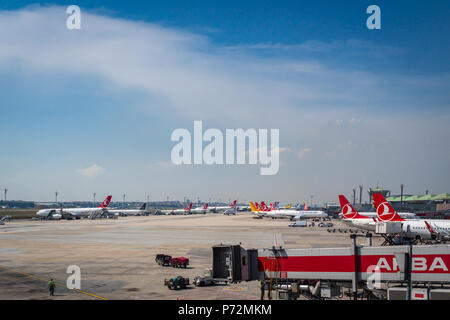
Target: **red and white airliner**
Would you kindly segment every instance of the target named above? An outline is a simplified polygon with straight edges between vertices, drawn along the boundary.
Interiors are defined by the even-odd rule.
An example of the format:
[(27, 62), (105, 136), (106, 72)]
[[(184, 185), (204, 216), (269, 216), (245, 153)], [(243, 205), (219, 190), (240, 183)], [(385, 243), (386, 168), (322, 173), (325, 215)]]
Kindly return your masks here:
[(112, 196), (108, 195), (99, 207), (95, 208), (72, 208), (50, 209), (43, 209), (39, 210), (36, 214), (37, 216), (42, 217), (49, 219), (60, 219), (64, 217), (78, 217), (88, 216), (92, 214), (96, 214), (95, 215), (103, 213), (106, 210), (110, 203)]
[(372, 217), (368, 217), (358, 212), (354, 208), (346, 198), (344, 195), (338, 195), (339, 199), (342, 213), (342, 221), (345, 223), (358, 228), (371, 231), (375, 231), (376, 219)]
[(431, 239), (440, 238), (450, 238), (450, 220), (406, 220), (401, 217), (384, 197), (379, 193), (374, 193), (373, 196), (376, 209), (379, 221), (388, 222), (397, 222), (401, 223), (404, 236), (411, 238)]
[(208, 203), (207, 203), (202, 206), (203, 207), (198, 207), (190, 210), (190, 213), (193, 214), (205, 214), (207, 211), (208, 207)]
[(234, 200), (230, 205), (226, 206), (209, 207), (208, 211), (216, 212), (229, 210), (230, 209), (235, 209), (236, 207), (237, 200)]
[(273, 218), (288, 218), (292, 220), (296, 220), (312, 218), (325, 218), (329, 215), (323, 211), (305, 210), (276, 209), (271, 203), (271, 208), (268, 208), (266, 204), (262, 201), (260, 206), (258, 203), (253, 204), (251, 201), (250, 204), (252, 212), (258, 216), (265, 216)]
[(192, 203), (190, 203), (187, 208), (181, 209), (163, 210), (161, 210), (159, 211), (167, 215), (186, 215), (191, 213)]

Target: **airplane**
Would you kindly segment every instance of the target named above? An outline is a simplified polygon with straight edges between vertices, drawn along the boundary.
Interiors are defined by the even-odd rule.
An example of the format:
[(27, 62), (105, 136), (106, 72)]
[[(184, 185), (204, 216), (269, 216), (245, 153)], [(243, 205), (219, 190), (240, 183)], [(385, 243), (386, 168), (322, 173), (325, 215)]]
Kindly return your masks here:
[(375, 231), (376, 222), (377, 222), (375, 218), (371, 218), (361, 214), (357, 211), (354, 208), (350, 203), (343, 194), (338, 196), (340, 202), (342, 214), (342, 221), (347, 224), (354, 227), (370, 231)]
[(72, 218), (74, 217), (78, 219), (81, 217), (88, 216), (92, 214), (102, 214), (106, 209), (108, 207), (112, 197), (111, 195), (108, 195), (99, 207), (95, 208), (72, 208), (50, 209), (43, 209), (39, 210), (36, 214), (38, 217), (42, 217), (48, 219), (53, 219), (58, 220), (62, 218)]
[(239, 211), (251, 211), (251, 207), (249, 206), (236, 206), (236, 210)]
[(237, 200), (234, 200), (230, 205), (226, 206), (211, 207), (207, 210), (213, 212), (223, 211), (227, 210), (231, 208), (235, 208)]
[(4, 221), (10, 221), (12, 217), (8, 215), (6, 215), (0, 218), (0, 225), (4, 225), (5, 224)]
[(388, 201), (379, 193), (374, 193), (373, 197), (379, 221), (386, 222), (397, 222), (401, 223), (403, 233), (407, 238), (424, 239), (435, 239), (439, 238), (450, 239), (450, 221), (448, 220), (407, 220), (403, 218), (396, 212)]
[(290, 209), (292, 207), (292, 203), (290, 203), (290, 204), (280, 209)]
[(324, 218), (329, 216), (325, 212), (321, 211), (304, 211), (284, 209), (279, 210), (277, 209), (270, 209), (266, 206), (264, 202), (261, 202), (261, 206), (259, 208), (254, 204), (251, 201), (250, 204), (252, 210), (256, 215), (260, 215), (275, 218), (288, 218), (292, 220), (304, 219), (313, 218)]
[(207, 212), (208, 204), (207, 202), (203, 207), (198, 207), (190, 210), (190, 213), (193, 214), (205, 214)]
[(107, 209), (107, 213), (115, 215), (123, 216), (134, 215), (138, 215), (138, 216), (146, 214), (146, 203), (145, 203), (138, 209)]
[(167, 215), (186, 215), (191, 213), (192, 203), (190, 203), (187, 208), (181, 209), (163, 210), (159, 210), (159, 212), (160, 212)]
[[(419, 217), (417, 217), (415, 213), (407, 212), (399, 212), (400, 217), (404, 218), (405, 219), (419, 219)], [(378, 217), (376, 210), (375, 212), (367, 211), (369, 212), (358, 212), (359, 214), (364, 216), (368, 218), (373, 218), (377, 219)], [(341, 205), (341, 210), (342, 208), (342, 203)], [(339, 214), (342, 215), (342, 214), (343, 213)], [(347, 200), (346, 198), (345, 200)]]

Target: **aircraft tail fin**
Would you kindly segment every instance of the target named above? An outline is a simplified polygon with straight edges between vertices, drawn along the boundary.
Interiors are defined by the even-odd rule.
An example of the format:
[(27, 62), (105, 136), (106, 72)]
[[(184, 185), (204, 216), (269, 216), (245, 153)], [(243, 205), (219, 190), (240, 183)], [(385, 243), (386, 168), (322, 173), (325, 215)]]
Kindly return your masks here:
[(112, 196), (110, 195), (108, 195), (99, 207), (100, 208), (107, 208), (109, 206)]
[(405, 219), (401, 218), (391, 205), (384, 197), (381, 193), (374, 193), (373, 196), (375, 206), (378, 217), (380, 221), (405, 221)]
[(349, 219), (353, 219), (368, 218), (364, 216), (359, 214), (350, 203), (346, 198), (344, 195), (339, 195), (340, 206), (341, 206), (342, 217), (344, 220)]

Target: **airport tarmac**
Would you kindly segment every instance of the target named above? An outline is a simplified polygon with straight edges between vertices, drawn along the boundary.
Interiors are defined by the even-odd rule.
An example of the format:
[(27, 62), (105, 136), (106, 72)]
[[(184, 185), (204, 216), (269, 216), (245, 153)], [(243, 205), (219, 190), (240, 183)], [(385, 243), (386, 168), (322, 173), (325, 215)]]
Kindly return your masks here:
[[(191, 282), (195, 276), (203, 274), (204, 270), (212, 265), (212, 246), (218, 244), (241, 244), (246, 248), (261, 248), (273, 246), (276, 238), (277, 244), (289, 248), (326, 247), (350, 246), (349, 233), (328, 233), (327, 228), (313, 227), (288, 227), (290, 221), (286, 219), (254, 219), (250, 213), (245, 212), (231, 217), (220, 214), (165, 216), (121, 217), (117, 219), (42, 221), (12, 221), (0, 226), (0, 299), (260, 299), (259, 282), (253, 281), (230, 285), (222, 285), (198, 288), (192, 285), (190, 289), (182, 290), (170, 290), (163, 285), (164, 278), (169, 278), (181, 275), (189, 278)], [(159, 266), (154, 260), (157, 253), (188, 257), (191, 265), (186, 269)], [(69, 276), (66, 272), (69, 265), (78, 265), (81, 270), (81, 291), (74, 291), (64, 287)], [(58, 285), (54, 297), (48, 297), (47, 282), (52, 277)], [(347, 228), (341, 221), (333, 220), (334, 228)], [(374, 245), (380, 244), (382, 239), (374, 238)], [(358, 243), (365, 244), (365, 238), (358, 238)]]

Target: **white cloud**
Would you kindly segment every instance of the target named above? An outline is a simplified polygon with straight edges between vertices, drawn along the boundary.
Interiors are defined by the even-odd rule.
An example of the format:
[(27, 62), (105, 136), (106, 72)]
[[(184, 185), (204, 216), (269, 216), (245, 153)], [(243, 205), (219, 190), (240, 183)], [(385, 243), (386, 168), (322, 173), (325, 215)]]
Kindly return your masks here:
[[(394, 81), (386, 76), (363, 71), (331, 69), (320, 61), (296, 59), (262, 58), (244, 50), (236, 53), (211, 42), (207, 36), (172, 28), (164, 28), (152, 23), (135, 22), (93, 14), (82, 10), (82, 30), (68, 30), (65, 26), (66, 11), (61, 7), (39, 7), (0, 12), (0, 36), (2, 43), (0, 50), (0, 66), (19, 62), (34, 72), (60, 72), (66, 75), (87, 75), (126, 88), (138, 89), (157, 99), (159, 103), (148, 104), (151, 110), (182, 119), (201, 119), (224, 125), (235, 123), (237, 114), (241, 124), (253, 125), (257, 114), (259, 127), (278, 127), (282, 124), (292, 131), (292, 123), (286, 124), (284, 120), (302, 117), (301, 111), (322, 108), (357, 108), (377, 91), (379, 97), (388, 97), (389, 84)], [(350, 40), (345, 47), (367, 47), (367, 43)], [(396, 87), (407, 81), (413, 81), (407, 77), (395, 77)], [(326, 43), (307, 43), (306, 48), (326, 47)], [(422, 80), (417, 83), (430, 82), (430, 78)], [(342, 45), (333, 42), (332, 47)], [(377, 104), (385, 101), (378, 98)]]
[[(12, 11), (0, 11), (0, 71), (17, 66), (23, 76), (42, 73), (67, 78), (81, 75), (95, 80), (99, 87), (132, 89), (144, 93), (143, 103), (156, 118), (169, 124), (188, 123), (199, 119), (207, 121), (207, 126), (219, 128), (280, 128), (280, 140), (285, 147), (275, 151), (299, 150), (301, 146), (312, 146), (296, 153), (299, 158), (327, 153), (336, 156), (331, 166), (327, 160), (286, 162), (284, 171), (296, 176), (307, 184), (338, 173), (352, 173), (353, 183), (376, 180), (379, 176), (414, 179), (424, 166), (428, 168), (426, 177), (433, 177), (443, 186), (449, 183), (440, 172), (448, 172), (449, 151), (442, 147), (448, 139), (450, 76), (446, 74), (422, 76), (414, 71), (406, 75), (392, 73), (386, 69), (373, 72), (347, 68), (331, 68), (325, 59), (281, 58), (275, 55), (255, 55), (252, 49), (241, 45), (237, 51), (218, 45), (206, 36), (173, 28), (162, 27), (153, 23), (137, 22), (94, 14), (82, 10), (82, 30), (68, 30), (65, 26), (66, 13), (63, 7), (39, 7)], [(283, 45), (265, 45), (274, 50), (306, 50), (312, 52), (325, 52), (335, 49), (361, 48), (360, 53), (371, 46), (366, 42), (343, 43), (307, 42), (294, 49)], [(330, 183), (321, 186), (320, 192), (331, 194), (341, 187), (339, 180), (327, 179)], [(97, 176), (105, 171), (99, 166), (76, 170), (84, 176)], [(279, 190), (280, 199), (299, 196), (297, 186)], [(236, 180), (235, 171), (226, 171), (217, 187), (223, 193), (222, 183)], [(174, 189), (170, 182), (180, 177), (159, 177), (167, 182), (167, 194)], [(140, 182), (131, 181), (128, 171), (122, 175), (125, 182), (137, 187)], [(381, 154), (393, 154), (387, 166), (380, 160)], [(162, 162), (155, 165), (154, 177), (158, 175), (158, 167), (170, 165)], [(167, 159), (168, 153), (156, 154), (155, 159)], [(142, 174), (142, 168), (126, 168)], [(364, 118), (364, 126), (344, 125), (361, 123)], [(424, 150), (417, 155), (417, 144)], [(279, 180), (280, 185), (287, 185), (285, 181)], [(243, 169), (240, 173), (251, 175)], [(249, 182), (255, 178), (247, 175)], [(373, 172), (375, 167), (383, 171)], [(253, 189), (254, 183), (246, 189)]]
[(106, 169), (96, 164), (93, 165), (87, 168), (81, 169), (77, 169), (76, 172), (77, 173), (90, 179), (94, 179), (96, 177), (105, 173)]

